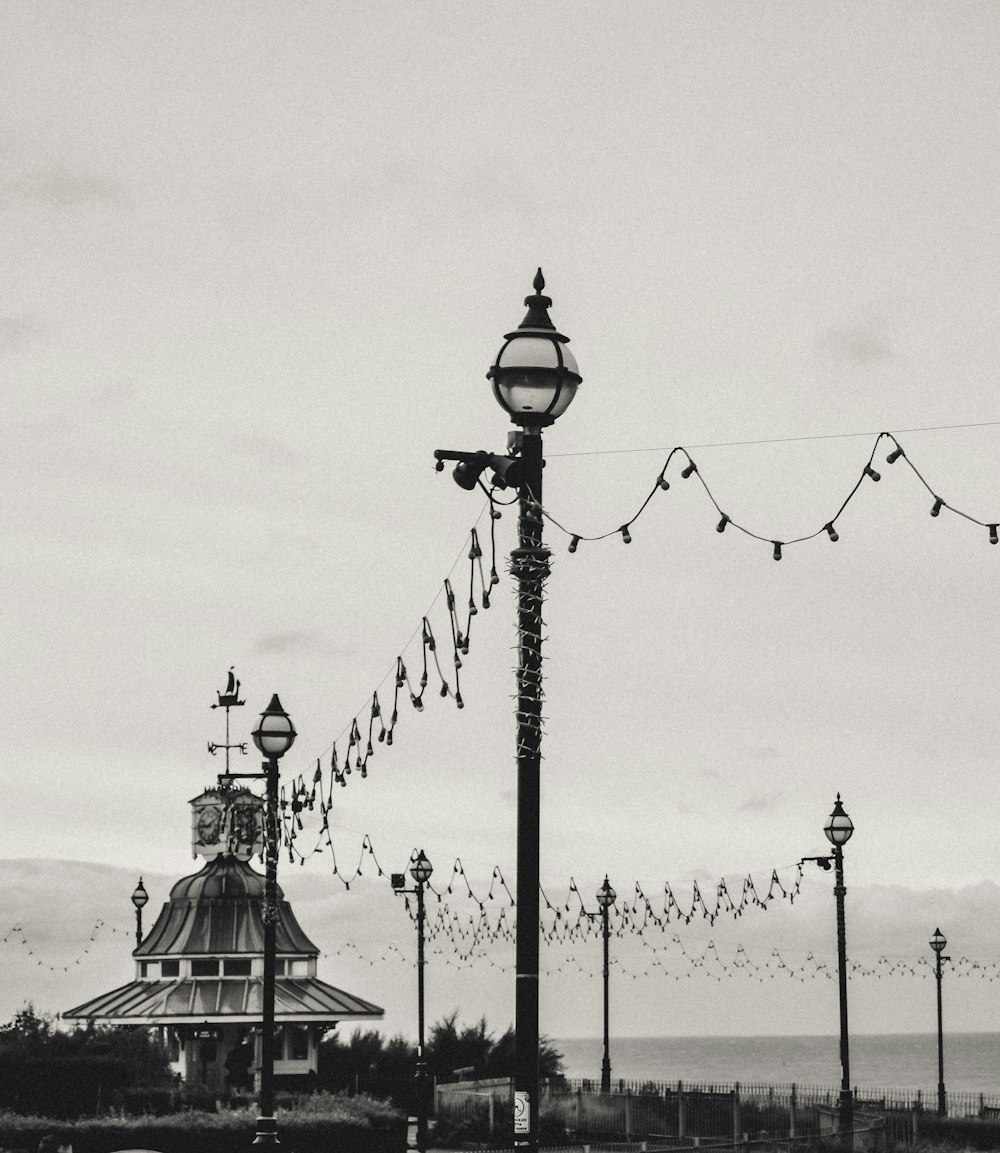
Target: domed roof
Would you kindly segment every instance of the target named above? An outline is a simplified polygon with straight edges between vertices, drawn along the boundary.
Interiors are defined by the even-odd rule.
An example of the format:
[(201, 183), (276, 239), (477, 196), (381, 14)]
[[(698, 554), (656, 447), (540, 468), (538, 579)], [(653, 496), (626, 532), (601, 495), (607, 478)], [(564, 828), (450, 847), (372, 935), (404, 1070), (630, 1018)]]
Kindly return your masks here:
[[(220, 855), (211, 860), (198, 872), (177, 881), (171, 889), (170, 900), (188, 900), (230, 898), (263, 898), (265, 887), (265, 878), (253, 870), (248, 863), (227, 855)], [(277, 891), (279, 899), (283, 899), (283, 893), (279, 885)]]
[[(206, 863), (200, 871), (177, 882), (151, 930), (133, 954), (137, 958), (195, 955), (263, 954), (264, 927), (262, 913), (265, 879), (245, 862), (227, 854), (221, 854)], [(276, 950), (278, 954), (318, 955), (319, 950), (305, 934), (279, 887)]]

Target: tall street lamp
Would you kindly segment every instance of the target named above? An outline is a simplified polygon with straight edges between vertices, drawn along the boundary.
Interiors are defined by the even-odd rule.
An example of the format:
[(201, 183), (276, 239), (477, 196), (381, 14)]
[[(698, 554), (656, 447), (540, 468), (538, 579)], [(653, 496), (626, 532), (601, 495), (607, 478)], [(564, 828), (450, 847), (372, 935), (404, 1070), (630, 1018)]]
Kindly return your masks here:
[(414, 889), (408, 890), (403, 888), (404, 880), (403, 874), (393, 874), (391, 880), (394, 892), (415, 894), (417, 899), (418, 952), (417, 957), (418, 985), (418, 1040), (415, 1073), (415, 1085), (417, 1097), (417, 1147), (420, 1153), (427, 1153), (428, 1121), (427, 1095), (428, 1085), (425, 1052), (425, 1002), (424, 987), (425, 957), (424, 947), (425, 933), (425, 888), (434, 870), (422, 848), (411, 864), (409, 872), (414, 882)]
[(257, 729), (251, 735), (256, 747), (264, 755), (263, 774), (226, 774), (227, 777), (265, 778), (265, 885), (263, 915), (264, 943), (262, 1006), (261, 1069), (259, 1111), (254, 1145), (275, 1146), (279, 1145), (274, 1107), (275, 978), (276, 958), (278, 829), (278, 793), (279, 759), (289, 750), (297, 734), (290, 718), (281, 705), (278, 695), (274, 694), (266, 710), (261, 714)]
[(842, 1134), (850, 1134), (853, 1129), (853, 1099), (850, 1076), (847, 992), (845, 905), (846, 888), (844, 880), (843, 847), (853, 834), (854, 826), (843, 808), (839, 792), (835, 804), (824, 830), (825, 835), (833, 846), (831, 854), (835, 871), (834, 894), (836, 898), (840, 1016), (840, 1053), (842, 1074), (840, 1097), (840, 1126)]
[(516, 487), (519, 495), (518, 546), (511, 553), (510, 571), (517, 581), (518, 641), (516, 733), (517, 789), (517, 904), (514, 1087), (514, 1144), (533, 1153), (538, 1151), (539, 1049), (539, 933), (540, 770), (542, 682), (542, 604), (550, 557), (542, 536), (542, 429), (555, 421), (570, 405), (582, 380), (565, 337), (556, 330), (547, 313), (553, 301), (542, 293), (544, 279), (540, 268), (533, 282), (535, 292), (524, 300), (529, 311), (517, 329), (506, 334), (505, 341), (488, 373), (496, 400), (518, 428), (508, 435), (508, 456), (441, 450), (434, 452), (440, 470), (445, 460), (458, 461), (453, 474), (457, 483), (471, 491), (487, 467), (494, 469), (493, 484)]
[(847, 994), (846, 939), (844, 901), (846, 893), (843, 868), (843, 847), (853, 834), (854, 826), (844, 809), (838, 792), (833, 810), (824, 828), (824, 833), (834, 848), (828, 856), (802, 858), (800, 862), (813, 861), (825, 870), (835, 869), (834, 895), (836, 900), (840, 1020), (840, 1057), (842, 1074), (839, 1104), (839, 1128), (846, 1142), (850, 1143), (853, 1126), (853, 1098), (850, 1075)]
[(148, 894), (144, 887), (142, 877), (140, 877), (138, 884), (131, 896), (131, 901), (136, 911), (136, 947), (140, 947), (142, 940), (142, 910), (148, 902), (149, 898)]
[(609, 1051), (609, 910), (617, 897), (606, 876), (596, 898), (601, 910), (603, 943), (603, 1039), (604, 1045), (601, 1072), (601, 1094), (610, 1094), (611, 1084), (611, 1069)]
[(947, 1104), (944, 1077), (942, 994), (942, 962), (951, 959), (943, 956), (943, 952), (948, 942), (938, 927), (929, 942), (930, 946), (934, 952), (936, 964), (935, 969), (937, 992), (937, 1031), (938, 1053), (938, 1113), (943, 1116), (947, 1115)]

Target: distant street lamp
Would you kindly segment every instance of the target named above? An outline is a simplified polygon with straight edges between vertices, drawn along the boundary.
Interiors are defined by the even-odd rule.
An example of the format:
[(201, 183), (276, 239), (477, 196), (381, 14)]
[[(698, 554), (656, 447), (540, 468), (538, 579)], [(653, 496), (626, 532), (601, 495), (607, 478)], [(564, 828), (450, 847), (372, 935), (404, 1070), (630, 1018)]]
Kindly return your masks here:
[(415, 1085), (417, 1096), (417, 1148), (420, 1153), (427, 1153), (427, 1109), (427, 1066), (424, 1049), (425, 1039), (425, 1007), (424, 984), (425, 959), (424, 950), (425, 913), (424, 892), (434, 869), (422, 848), (409, 867), (409, 872), (414, 882), (413, 890), (404, 889), (405, 879), (403, 874), (393, 874), (391, 878), (392, 887), (396, 893), (415, 894), (417, 899), (418, 952), (417, 957), (418, 983), (418, 1039), (415, 1075)]
[(615, 890), (610, 886), (607, 875), (595, 898), (601, 910), (603, 943), (603, 1039), (604, 1045), (601, 1072), (601, 1094), (610, 1094), (611, 1084), (611, 1068), (609, 1052), (609, 910), (616, 898)]
[(264, 756), (263, 773), (222, 774), (225, 780), (251, 778), (265, 780), (265, 885), (262, 917), (264, 938), (262, 998), (261, 1066), (259, 1112), (254, 1145), (279, 1146), (274, 1108), (275, 978), (276, 960), (278, 829), (278, 761), (291, 747), (297, 734), (290, 718), (281, 705), (278, 695), (274, 694), (266, 710), (261, 714), (257, 729), (251, 735), (256, 747)]
[(140, 947), (142, 940), (142, 909), (148, 903), (149, 897), (147, 892), (144, 887), (142, 877), (140, 877), (138, 884), (131, 896), (131, 901), (136, 911), (136, 947)]
[(545, 282), (540, 268), (533, 282), (535, 292), (524, 300), (529, 310), (517, 329), (509, 332), (488, 374), (495, 398), (519, 428), (508, 435), (508, 456), (439, 450), (434, 453), (440, 470), (446, 460), (458, 462), (453, 474), (460, 487), (472, 490), (485, 469), (492, 468), (494, 485), (516, 488), (519, 496), (518, 547), (512, 551), (510, 569), (517, 582), (518, 611), (517, 707), (515, 740), (518, 786), (517, 805), (517, 906), (515, 1003), (514, 1110), (514, 1145), (534, 1153), (538, 1152), (539, 1058), (539, 941), (540, 773), (542, 678), (542, 603), (550, 556), (542, 541), (542, 429), (563, 414), (571, 403), (582, 380), (572, 353), (566, 347), (568, 339), (556, 330), (547, 313), (553, 301), (542, 293)]
[(814, 860), (824, 870), (835, 869), (834, 895), (836, 900), (840, 1021), (840, 1058), (842, 1075), (839, 1105), (839, 1123), (840, 1131), (846, 1142), (850, 1142), (853, 1128), (853, 1097), (850, 1075), (846, 957), (846, 934), (844, 901), (846, 893), (843, 865), (843, 847), (853, 834), (854, 826), (844, 809), (838, 792), (835, 804), (823, 832), (834, 848), (828, 856), (803, 858), (801, 863)]
[(947, 1102), (944, 1079), (943, 1030), (942, 999), (942, 962), (951, 959), (942, 955), (948, 941), (937, 927), (929, 943), (935, 954), (936, 966), (937, 1006), (938, 1075), (938, 1113), (943, 1116), (947, 1115)]

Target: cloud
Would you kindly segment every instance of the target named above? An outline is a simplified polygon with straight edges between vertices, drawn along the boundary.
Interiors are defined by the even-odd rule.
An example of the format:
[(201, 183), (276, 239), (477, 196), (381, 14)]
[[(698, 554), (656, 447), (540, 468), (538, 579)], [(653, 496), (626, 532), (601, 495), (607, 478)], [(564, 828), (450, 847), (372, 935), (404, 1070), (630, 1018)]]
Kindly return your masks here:
[(38, 330), (38, 326), (23, 315), (0, 315), (0, 356), (18, 352)]
[(238, 451), (253, 458), (257, 463), (273, 469), (298, 467), (301, 462), (301, 457), (277, 436), (263, 434), (232, 438), (231, 443)]
[(70, 170), (57, 165), (35, 167), (18, 176), (0, 182), (0, 204), (31, 203), (42, 204), (62, 210), (98, 203), (126, 203), (128, 199), (120, 185), (103, 178)]
[(266, 634), (258, 638), (253, 649), (255, 655), (291, 654), (311, 651), (316, 647), (317, 639), (314, 635), (305, 631), (294, 631)]
[(822, 347), (836, 359), (858, 365), (863, 365), (890, 359), (895, 355), (889, 341), (881, 330), (881, 323), (861, 323), (836, 325), (827, 330), (821, 341)]
[(777, 803), (773, 797), (762, 795), (748, 798), (739, 805), (737, 811), (741, 813), (755, 813), (768, 811), (776, 808)]

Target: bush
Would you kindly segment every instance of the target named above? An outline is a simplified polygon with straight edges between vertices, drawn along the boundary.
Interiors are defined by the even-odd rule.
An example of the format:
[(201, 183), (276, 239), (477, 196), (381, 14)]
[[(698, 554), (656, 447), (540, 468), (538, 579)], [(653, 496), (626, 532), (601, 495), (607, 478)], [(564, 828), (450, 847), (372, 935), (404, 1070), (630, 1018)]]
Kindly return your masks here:
[(921, 1112), (918, 1124), (918, 1142), (921, 1147), (940, 1146), (973, 1150), (994, 1150), (1000, 1148), (1000, 1123), (994, 1120), (984, 1120), (977, 1118), (952, 1118)]
[[(50, 1118), (27, 1117), (11, 1114), (0, 1115), (0, 1148), (36, 1149), (42, 1134), (55, 1131), (69, 1132), (75, 1153), (105, 1153), (130, 1147), (144, 1147), (166, 1153), (246, 1153), (256, 1128), (256, 1110), (248, 1109), (215, 1113), (189, 1112), (160, 1117), (83, 1119), (68, 1127)], [(363, 1098), (347, 1099), (322, 1094), (292, 1110), (278, 1110), (279, 1135), (283, 1146), (295, 1153), (328, 1153), (332, 1147), (343, 1153), (402, 1153), (406, 1143), (406, 1117), (382, 1103)]]

